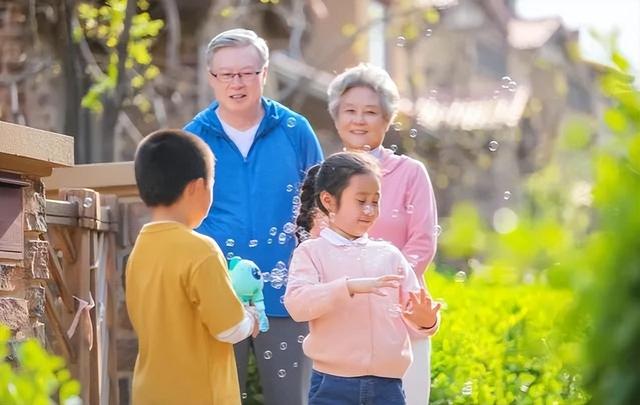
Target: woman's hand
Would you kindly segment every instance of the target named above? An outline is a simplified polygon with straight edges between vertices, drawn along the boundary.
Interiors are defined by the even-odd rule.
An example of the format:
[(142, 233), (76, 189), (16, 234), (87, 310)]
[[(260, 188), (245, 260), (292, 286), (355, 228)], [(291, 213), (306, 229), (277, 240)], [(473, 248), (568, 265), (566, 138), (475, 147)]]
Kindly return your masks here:
[(421, 289), (419, 294), (412, 292), (409, 293), (409, 300), (407, 303), (403, 312), (403, 316), (409, 321), (413, 323), (420, 328), (425, 329), (430, 329), (436, 326), (438, 310), (440, 310), (441, 304), (437, 302), (434, 306), (432, 299), (427, 294), (425, 290)]
[(383, 275), (385, 276), (366, 278), (352, 278), (347, 280), (347, 286), (350, 294), (352, 295), (357, 294), (370, 293), (385, 297), (388, 294), (381, 289), (388, 288), (399, 288), (400, 280), (404, 279), (402, 275)]

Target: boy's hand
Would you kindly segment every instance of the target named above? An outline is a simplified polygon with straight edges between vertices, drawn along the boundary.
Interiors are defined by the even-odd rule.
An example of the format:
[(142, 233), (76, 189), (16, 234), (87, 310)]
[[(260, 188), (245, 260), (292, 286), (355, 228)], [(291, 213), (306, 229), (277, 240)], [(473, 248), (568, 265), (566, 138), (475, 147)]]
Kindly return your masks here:
[(257, 311), (255, 307), (251, 305), (252, 306), (246, 306), (245, 308), (248, 313), (252, 316), (253, 320), (253, 328), (251, 336), (254, 338), (256, 338), (260, 332), (259, 325), (259, 316)]
[(412, 292), (409, 293), (409, 300), (403, 312), (405, 318), (416, 325), (420, 328), (427, 329), (433, 328), (436, 324), (438, 311), (440, 310), (441, 304), (437, 302), (434, 306), (432, 299), (427, 295), (425, 290), (421, 289), (419, 294)]
[(370, 293), (385, 297), (388, 294), (381, 290), (384, 288), (398, 288), (400, 280), (404, 277), (401, 275), (384, 275), (384, 276), (368, 278), (353, 278), (347, 280), (347, 285), (350, 295), (365, 293)]

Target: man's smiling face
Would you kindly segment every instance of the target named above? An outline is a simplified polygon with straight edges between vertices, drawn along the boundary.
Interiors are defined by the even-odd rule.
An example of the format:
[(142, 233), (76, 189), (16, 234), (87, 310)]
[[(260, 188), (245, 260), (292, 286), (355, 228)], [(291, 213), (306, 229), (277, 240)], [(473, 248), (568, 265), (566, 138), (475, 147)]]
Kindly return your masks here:
[[(257, 49), (251, 45), (237, 47), (224, 47), (215, 51), (210, 66), (209, 83), (219, 104), (219, 108), (226, 113), (241, 113), (253, 110), (260, 104), (267, 73), (267, 68), (263, 66)], [(220, 77), (231, 74), (235, 74), (230, 82), (224, 82)]]

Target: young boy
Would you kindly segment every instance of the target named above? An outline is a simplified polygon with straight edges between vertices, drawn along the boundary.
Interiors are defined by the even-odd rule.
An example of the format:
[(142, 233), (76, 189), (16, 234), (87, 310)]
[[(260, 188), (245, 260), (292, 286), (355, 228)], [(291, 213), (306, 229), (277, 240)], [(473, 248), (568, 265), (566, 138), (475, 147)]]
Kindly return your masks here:
[(202, 404), (217, 405), (240, 404), (239, 392), (233, 345), (258, 331), (258, 323), (255, 311), (244, 309), (232, 290), (224, 258), (216, 241), (191, 230), (199, 225), (208, 212), (212, 202), (214, 156), (203, 141), (180, 130), (160, 130), (149, 135), (139, 144), (135, 158), (135, 175), (141, 198), (152, 211), (152, 221), (142, 228), (128, 261), (126, 273), (126, 299), (129, 316), (139, 340), (139, 353), (135, 365), (132, 393), (132, 403), (137, 405), (158, 404)]

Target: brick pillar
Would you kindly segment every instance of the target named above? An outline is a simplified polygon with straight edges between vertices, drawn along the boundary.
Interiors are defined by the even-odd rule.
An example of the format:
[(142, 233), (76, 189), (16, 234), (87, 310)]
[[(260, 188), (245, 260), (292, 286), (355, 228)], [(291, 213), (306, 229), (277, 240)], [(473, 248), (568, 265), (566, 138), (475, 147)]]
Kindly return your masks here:
[(43, 185), (39, 178), (22, 176), (22, 180), (26, 181), (29, 185), (23, 188), (24, 250), (23, 260), (0, 259), (0, 322), (8, 326), (13, 333), (12, 342), (18, 342), (30, 337), (37, 338), (42, 345), (46, 345), (44, 321), (45, 313), (45, 282), (50, 278), (48, 266), (48, 242), (43, 240), (47, 229), (45, 218), (44, 190)]

